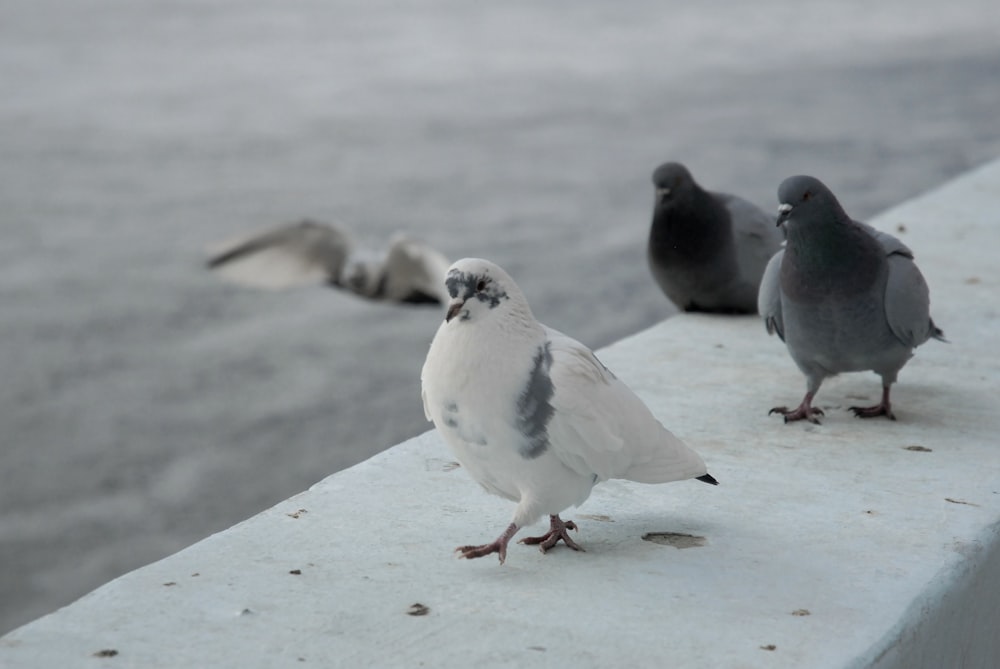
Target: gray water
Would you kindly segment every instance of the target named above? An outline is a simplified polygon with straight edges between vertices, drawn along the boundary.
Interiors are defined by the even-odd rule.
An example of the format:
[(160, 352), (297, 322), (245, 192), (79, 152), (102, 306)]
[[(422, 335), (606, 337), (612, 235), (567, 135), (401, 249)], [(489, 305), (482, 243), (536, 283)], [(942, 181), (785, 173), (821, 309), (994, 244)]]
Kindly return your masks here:
[(799, 171), (815, 174), (832, 186), (850, 213), (863, 219), (1000, 154), (1000, 4), (993, 0), (842, 2), (814, 7), (789, 0), (631, 3), (425, 0), (421, 2), (211, 0), (6, 0), (0, 8), (0, 370), (0, 632), (28, 621), (119, 575), (231, 525), (429, 426), (419, 401), (419, 370), (440, 312), (367, 303), (321, 288), (266, 294), (221, 283), (200, 267), (207, 246), (240, 232), (306, 216), (342, 222), (373, 247), (399, 229), (421, 237), (453, 258), (474, 254), (496, 260), (516, 277), (542, 320), (597, 348), (673, 313), (647, 274), (643, 250), (652, 200), (649, 172), (668, 158), (684, 161), (705, 186), (739, 193), (771, 209), (779, 180)]

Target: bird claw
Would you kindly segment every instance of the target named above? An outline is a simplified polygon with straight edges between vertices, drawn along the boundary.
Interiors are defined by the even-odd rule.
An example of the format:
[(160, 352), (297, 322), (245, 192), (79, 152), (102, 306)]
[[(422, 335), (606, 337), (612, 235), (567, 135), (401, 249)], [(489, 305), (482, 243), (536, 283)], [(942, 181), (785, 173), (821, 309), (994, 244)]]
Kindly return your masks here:
[(896, 418), (891, 410), (890, 406), (881, 403), (870, 407), (863, 407), (853, 406), (848, 409), (853, 412), (855, 417), (862, 418), (870, 418), (884, 415), (895, 422)]
[(455, 552), (460, 553), (460, 557), (466, 559), (472, 559), (486, 556), (497, 552), (501, 566), (505, 562), (509, 540), (514, 536), (518, 529), (517, 524), (511, 523), (501, 535), (494, 541), (490, 543), (481, 545), (471, 545), (461, 546), (455, 549)]
[(473, 545), (462, 546), (455, 549), (455, 553), (460, 553), (460, 557), (466, 559), (472, 559), (486, 556), (494, 553), (498, 553), (499, 561), (501, 565), (505, 562), (506, 554), (506, 546), (500, 544), (499, 540), (491, 543), (477, 546)]
[(563, 521), (557, 516), (552, 516), (550, 523), (550, 531), (543, 535), (536, 537), (526, 537), (518, 542), (522, 544), (533, 545), (538, 545), (542, 553), (544, 553), (551, 549), (561, 540), (570, 548), (576, 551), (586, 552), (568, 534), (567, 530), (579, 531), (577, 525), (572, 521)]
[(793, 422), (804, 419), (817, 425), (822, 423), (814, 416), (825, 416), (825, 414), (820, 408), (809, 406), (801, 405), (795, 409), (791, 410), (784, 406), (772, 408), (768, 413), (769, 416), (776, 413), (783, 416), (785, 423)]

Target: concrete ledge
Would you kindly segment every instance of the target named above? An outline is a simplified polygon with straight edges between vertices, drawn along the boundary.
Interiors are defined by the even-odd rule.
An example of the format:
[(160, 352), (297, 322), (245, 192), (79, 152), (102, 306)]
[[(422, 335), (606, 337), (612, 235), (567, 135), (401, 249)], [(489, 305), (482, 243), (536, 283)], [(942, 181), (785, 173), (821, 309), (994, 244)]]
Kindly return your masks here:
[[(722, 485), (716, 488), (690, 482), (651, 487), (616, 480), (598, 488), (583, 508), (565, 514), (579, 523), (584, 554), (513, 547), (503, 568), (493, 559), (464, 562), (451, 557), (455, 545), (492, 539), (508, 522), (513, 505), (484, 493), (460, 469), (451, 469), (449, 454), (433, 431), (414, 438), (222, 533), (110, 583), (71, 605), (0, 638), (0, 666), (23, 667), (525, 666), (840, 667), (1000, 667), (1000, 424), (996, 396), (1000, 374), (1000, 262), (1000, 161), (882, 215), (874, 224), (900, 234), (913, 249), (931, 287), (932, 313), (953, 343), (929, 342), (903, 371), (892, 398), (899, 422), (854, 420), (845, 406), (879, 397), (874, 374), (853, 374), (827, 382), (817, 398), (827, 415), (823, 426), (785, 425), (767, 409), (800, 400), (805, 383), (781, 345), (755, 318), (676, 317), (602, 351), (601, 358), (648, 402), (663, 422), (702, 453)], [(645, 541), (642, 536), (655, 532), (693, 535), (696, 539)]]

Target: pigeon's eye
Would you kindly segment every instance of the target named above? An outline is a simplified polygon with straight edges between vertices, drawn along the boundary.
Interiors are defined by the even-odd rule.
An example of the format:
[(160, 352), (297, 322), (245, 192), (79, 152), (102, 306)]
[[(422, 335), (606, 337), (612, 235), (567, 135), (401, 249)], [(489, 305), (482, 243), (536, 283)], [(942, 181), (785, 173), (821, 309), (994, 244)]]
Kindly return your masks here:
[(812, 196), (812, 192), (808, 190), (804, 192), (802, 199), (804, 201), (808, 201)]
[(476, 286), (476, 290), (477, 292), (481, 292), (486, 289), (487, 282), (485, 279), (480, 279), (477, 284)]

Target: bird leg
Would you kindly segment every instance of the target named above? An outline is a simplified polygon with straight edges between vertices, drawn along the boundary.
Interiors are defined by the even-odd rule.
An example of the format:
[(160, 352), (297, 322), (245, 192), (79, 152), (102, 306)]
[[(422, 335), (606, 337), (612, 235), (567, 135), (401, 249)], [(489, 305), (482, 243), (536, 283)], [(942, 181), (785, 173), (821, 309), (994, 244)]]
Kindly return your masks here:
[(819, 420), (814, 416), (821, 415), (825, 415), (823, 411), (816, 407), (812, 407), (811, 402), (815, 394), (814, 390), (807, 392), (799, 406), (795, 409), (791, 410), (784, 406), (772, 408), (767, 415), (778, 413), (783, 415), (785, 423), (792, 422), (804, 419), (815, 424), (820, 424)]
[(544, 553), (554, 547), (560, 539), (570, 548), (576, 551), (584, 551), (568, 534), (567, 530), (578, 530), (576, 524), (572, 521), (564, 521), (557, 515), (550, 515), (550, 531), (542, 536), (524, 538), (518, 543), (533, 545), (539, 545), (540, 550)]
[(469, 559), (482, 557), (494, 553), (498, 553), (500, 564), (505, 562), (507, 550), (507, 546), (510, 540), (519, 529), (515, 523), (511, 523), (501, 535), (496, 540), (491, 543), (477, 546), (471, 545), (462, 546), (455, 549), (455, 552), (461, 553), (460, 557)]
[(869, 407), (859, 407), (855, 406), (849, 407), (856, 417), (863, 418), (867, 418), (885, 415), (891, 420), (897, 420), (891, 410), (890, 395), (890, 386), (883, 386), (882, 398), (880, 404)]

